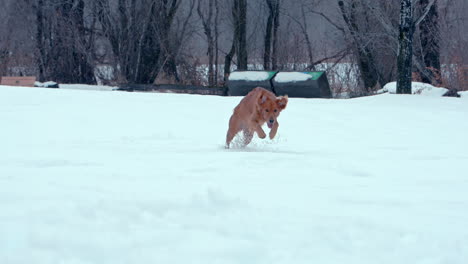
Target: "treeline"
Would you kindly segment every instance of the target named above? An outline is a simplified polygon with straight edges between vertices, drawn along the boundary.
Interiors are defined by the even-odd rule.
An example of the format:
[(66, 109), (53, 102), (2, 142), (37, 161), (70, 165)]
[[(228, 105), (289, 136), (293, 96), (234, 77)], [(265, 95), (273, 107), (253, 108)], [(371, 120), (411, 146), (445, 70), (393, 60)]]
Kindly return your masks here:
[[(345, 83), (353, 83), (364, 93), (373, 91), (390, 81), (396, 81), (400, 14), (400, 1), (371, 0), (134, 0), (5, 0), (5, 6), (0, 12), (0, 75), (35, 74), (41, 81), (52, 80), (64, 83), (95, 83), (99, 80), (107, 80), (116, 83), (170, 83), (203, 84), (211, 86), (221, 86), (232, 69), (307, 70), (324, 69), (336, 72), (341, 78), (330, 80), (335, 89), (351, 89)], [(414, 0), (414, 13), (416, 18), (426, 13), (424, 20), (418, 22), (414, 30), (413, 79), (463, 89), (465, 67), (468, 63), (468, 53), (464, 52), (468, 44), (468, 2), (463, 0)], [(340, 62), (354, 65), (354, 75), (336, 69)]]

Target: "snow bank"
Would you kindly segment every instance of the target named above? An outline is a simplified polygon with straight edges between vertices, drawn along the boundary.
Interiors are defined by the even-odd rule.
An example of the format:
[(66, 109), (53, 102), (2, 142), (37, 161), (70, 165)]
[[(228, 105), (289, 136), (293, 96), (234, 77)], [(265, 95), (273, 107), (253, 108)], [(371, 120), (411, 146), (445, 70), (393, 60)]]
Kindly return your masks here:
[(113, 91), (118, 89), (118, 87), (111, 86), (95, 85), (76, 84), (60, 84), (60, 88), (63, 89), (83, 90), (105, 91)]
[[(433, 96), (440, 97), (445, 94), (449, 90), (445, 88), (435, 87), (429, 84), (417, 82), (412, 82), (412, 94), (416, 94), (428, 96)], [(386, 84), (381, 90), (377, 91), (378, 94), (387, 92), (392, 94), (396, 94), (396, 88), (397, 84), (396, 82), (393, 82)]]
[(229, 80), (234, 81), (240, 80), (253, 81), (264, 81), (269, 79), (271, 74), (269, 72), (261, 71), (240, 71), (238, 72), (234, 72), (230, 74), (229, 79)]
[(290, 98), (288, 106), (279, 118), (280, 126), (276, 140), (261, 140), (256, 136), (247, 149), (223, 149), (230, 114), (241, 98), (174, 94), (98, 92), (57, 89), (37, 89), (1, 86), (0, 91), (0, 264), (37, 264), (80, 263), (96, 264), (157, 263), (284, 264), (327, 263), (366, 264), (384, 263), (439, 264), (466, 264), (468, 257), (468, 205), (467, 156), (468, 106), (465, 100), (441, 100), (436, 97), (383, 95), (346, 100)]
[(59, 88), (59, 85), (55, 82), (51, 81), (45, 82), (44, 83), (36, 81), (34, 84), (35, 87), (50, 88)]
[(275, 77), (275, 81), (280, 83), (295, 82), (302, 81), (306, 81), (310, 79), (312, 79), (312, 77), (310, 74), (299, 72), (279, 72)]

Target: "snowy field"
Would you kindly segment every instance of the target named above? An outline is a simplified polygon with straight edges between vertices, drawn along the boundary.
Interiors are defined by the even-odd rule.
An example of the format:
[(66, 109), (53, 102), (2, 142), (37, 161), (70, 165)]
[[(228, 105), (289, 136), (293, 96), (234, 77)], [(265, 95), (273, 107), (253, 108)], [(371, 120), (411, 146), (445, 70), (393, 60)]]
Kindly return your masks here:
[(357, 263), (468, 264), (468, 97), (456, 98), (389, 94), (346, 100), (290, 99), (288, 107), (279, 117), (280, 127), (275, 141), (256, 139), (247, 149), (223, 149), (229, 117), (240, 98), (173, 94), (111, 92), (60, 89), (23, 88), (0, 86), (0, 264), (248, 264)]

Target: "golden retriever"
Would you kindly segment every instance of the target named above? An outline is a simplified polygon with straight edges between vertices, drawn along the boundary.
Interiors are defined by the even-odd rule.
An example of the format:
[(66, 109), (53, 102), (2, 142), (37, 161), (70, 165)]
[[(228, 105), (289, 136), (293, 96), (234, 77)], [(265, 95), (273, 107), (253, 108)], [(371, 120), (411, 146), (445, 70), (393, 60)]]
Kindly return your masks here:
[(243, 131), (244, 135), (243, 146), (247, 146), (251, 141), (255, 131), (260, 138), (264, 139), (267, 136), (261, 126), (266, 122), (270, 130), (269, 135), (270, 139), (274, 138), (277, 132), (279, 125), (277, 118), (281, 111), (285, 109), (288, 102), (288, 96), (277, 97), (271, 92), (261, 87), (257, 87), (247, 94), (240, 102), (234, 110), (229, 122), (229, 127), (226, 138), (226, 148), (229, 148), (231, 142), (238, 132)]

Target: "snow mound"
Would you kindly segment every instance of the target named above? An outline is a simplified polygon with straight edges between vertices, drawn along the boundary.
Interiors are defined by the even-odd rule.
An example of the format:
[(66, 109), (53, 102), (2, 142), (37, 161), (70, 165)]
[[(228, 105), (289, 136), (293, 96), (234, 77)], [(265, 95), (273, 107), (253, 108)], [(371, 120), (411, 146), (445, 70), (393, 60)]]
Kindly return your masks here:
[(58, 83), (52, 81), (44, 82), (44, 83), (36, 81), (34, 84), (35, 87), (50, 88), (57, 88), (59, 87)]
[[(439, 87), (435, 87), (432, 85), (424, 83), (418, 82), (412, 82), (412, 94), (417, 94), (421, 95), (430, 96), (440, 97), (444, 95), (445, 93), (449, 91), (448, 89)], [(379, 94), (388, 92), (388, 93), (392, 94), (396, 94), (396, 86), (397, 86), (396, 82), (393, 82), (386, 84), (383, 88), (376, 92)]]
[(275, 78), (275, 81), (279, 83), (295, 82), (302, 81), (306, 81), (312, 78), (312, 77), (310, 74), (298, 72), (281, 72), (277, 74)]
[(61, 84), (60, 87), (62, 89), (82, 90), (95, 91), (113, 91), (118, 89), (118, 87), (108, 86), (96, 85), (76, 84)]
[(241, 71), (239, 72), (234, 72), (230, 74), (229, 79), (231, 81), (245, 80), (246, 81), (264, 81), (269, 79), (270, 77), (270, 73), (266, 72), (258, 71)]

